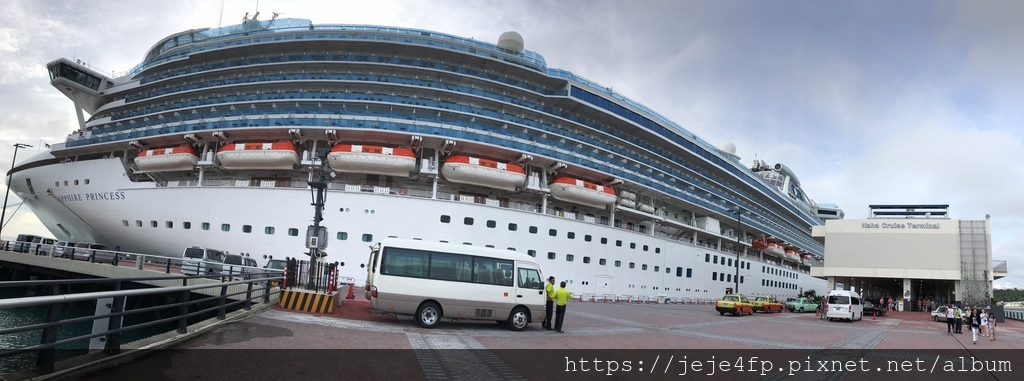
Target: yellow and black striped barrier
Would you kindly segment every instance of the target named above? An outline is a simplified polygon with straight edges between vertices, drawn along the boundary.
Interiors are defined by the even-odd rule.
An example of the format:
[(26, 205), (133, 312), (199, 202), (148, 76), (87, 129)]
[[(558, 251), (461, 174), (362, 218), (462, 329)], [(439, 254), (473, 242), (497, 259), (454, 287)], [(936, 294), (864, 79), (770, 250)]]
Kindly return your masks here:
[(279, 306), (289, 310), (319, 313), (332, 313), (335, 309), (340, 301), (338, 292), (334, 292), (329, 294), (303, 290), (282, 290)]

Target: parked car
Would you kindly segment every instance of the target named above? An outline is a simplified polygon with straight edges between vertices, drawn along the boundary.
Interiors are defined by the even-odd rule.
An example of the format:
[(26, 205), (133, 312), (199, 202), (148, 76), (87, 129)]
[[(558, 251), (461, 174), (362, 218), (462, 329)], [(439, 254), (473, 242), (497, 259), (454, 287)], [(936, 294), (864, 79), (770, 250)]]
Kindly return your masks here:
[(35, 253), (35, 249), (41, 245), (52, 245), (56, 243), (56, 239), (43, 237), (37, 235), (27, 234), (21, 234), (17, 236), (16, 241), (11, 244), (11, 250), (16, 252), (29, 253)]
[(70, 257), (74, 253), (77, 243), (69, 241), (58, 241), (54, 246), (54, 257), (66, 258)]
[(782, 313), (783, 305), (773, 296), (761, 296), (754, 299), (752, 305), (753, 311), (756, 312), (763, 311), (767, 313), (777, 312)]
[(749, 300), (741, 294), (732, 294), (724, 296), (716, 301), (716, 310), (722, 315), (728, 312), (738, 316), (743, 314), (752, 315), (753, 313), (753, 307)]
[(258, 267), (255, 259), (237, 254), (226, 254), (225, 256), (223, 268), (224, 272), (228, 274), (238, 274), (254, 272)]
[(198, 275), (211, 275), (220, 274), (223, 270), (223, 266), (226, 254), (219, 250), (194, 246), (185, 249), (183, 255), (181, 267), (181, 271), (183, 275), (193, 276)]
[[(949, 306), (943, 305), (938, 307), (933, 311), (931, 313), (931, 317), (936, 321), (946, 321), (947, 317), (946, 318), (946, 313)], [(953, 308), (959, 310), (959, 307), (954, 306)], [(965, 314), (961, 311), (961, 317)]]
[(37, 248), (39, 253), (49, 253), (49, 250), (52, 250), (53, 246), (56, 244), (57, 240), (52, 238), (40, 237), (35, 237), (32, 241), (30, 252), (34, 254), (37, 253)]
[(827, 297), (827, 306), (826, 317), (829, 321), (836, 320), (848, 320), (852, 322), (863, 319), (863, 306), (861, 296), (856, 292), (848, 290), (831, 290)]
[(285, 270), (286, 262), (285, 260), (275, 259), (271, 259), (268, 263), (264, 268), (270, 270), (276, 270), (283, 271)]
[(98, 263), (108, 263), (116, 265), (119, 259), (116, 253), (109, 248), (102, 244), (86, 242), (75, 243), (73, 254), (74, 259), (79, 260), (90, 261)]
[(864, 316), (868, 315), (881, 316), (885, 315), (886, 311), (884, 307), (879, 306), (867, 301), (863, 301), (863, 306)]
[(811, 299), (807, 298), (800, 298), (787, 302), (785, 307), (791, 312), (809, 312), (816, 311), (819, 307), (818, 303)]
[[(283, 273), (285, 269), (286, 265), (286, 261), (279, 259), (271, 259), (264, 267), (268, 272), (275, 273)], [(275, 280), (270, 282), (270, 286), (274, 287), (278, 286), (280, 282)]]
[(28, 253), (33, 247), (32, 242), (41, 237), (34, 235), (17, 235), (17, 237), (14, 241), (10, 246), (10, 250), (20, 253)]

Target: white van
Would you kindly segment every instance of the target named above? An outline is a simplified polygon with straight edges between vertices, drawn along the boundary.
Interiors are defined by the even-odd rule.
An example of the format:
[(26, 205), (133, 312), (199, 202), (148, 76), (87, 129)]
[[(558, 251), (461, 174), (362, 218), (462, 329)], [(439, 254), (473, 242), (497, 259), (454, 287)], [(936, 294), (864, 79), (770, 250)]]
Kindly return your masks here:
[(842, 319), (852, 321), (861, 320), (863, 317), (863, 308), (861, 296), (857, 292), (846, 290), (831, 290), (827, 297), (827, 312), (826, 317), (831, 321), (835, 319)]
[(183, 275), (191, 276), (200, 275), (214, 275), (223, 272), (223, 266), (226, 254), (218, 250), (194, 246), (185, 249), (181, 264), (181, 271)]

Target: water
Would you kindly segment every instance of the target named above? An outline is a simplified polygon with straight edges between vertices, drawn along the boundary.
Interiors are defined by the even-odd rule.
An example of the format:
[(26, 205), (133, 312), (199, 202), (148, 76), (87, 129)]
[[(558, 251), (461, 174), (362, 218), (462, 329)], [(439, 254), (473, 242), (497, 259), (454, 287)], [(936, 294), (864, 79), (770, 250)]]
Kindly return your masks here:
[[(0, 328), (9, 328), (45, 322), (48, 306), (34, 306), (4, 309), (0, 309)], [(0, 335), (0, 350), (10, 350), (39, 344), (41, 339), (41, 329), (13, 334)], [(34, 368), (36, 363), (37, 353), (31, 352), (15, 356), (0, 358), (0, 374), (27, 369)], [(61, 319), (93, 315), (95, 302), (79, 302), (65, 305), (61, 313)], [(74, 357), (86, 353), (89, 345), (88, 340), (84, 340), (57, 347), (57, 360)], [(88, 334), (91, 330), (92, 324), (88, 322), (60, 326), (57, 334), (58, 340)], [(0, 288), (0, 299), (23, 297), (33, 294), (33, 290), (28, 288)]]

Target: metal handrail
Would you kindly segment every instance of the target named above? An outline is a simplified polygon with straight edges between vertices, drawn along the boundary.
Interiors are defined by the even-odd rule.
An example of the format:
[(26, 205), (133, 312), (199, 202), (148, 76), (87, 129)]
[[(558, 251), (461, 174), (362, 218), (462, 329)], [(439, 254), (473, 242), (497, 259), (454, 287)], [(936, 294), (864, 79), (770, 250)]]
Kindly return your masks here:
[[(283, 274), (268, 272), (246, 274), (245, 279), (168, 287), (90, 292), (58, 295), (36, 296), (0, 300), (0, 309), (39, 306), (50, 306), (45, 322), (17, 327), (0, 329), (0, 336), (8, 334), (38, 330), (42, 332), (39, 344), (0, 352), (0, 359), (30, 352), (39, 352), (35, 370), (41, 373), (53, 373), (56, 360), (55, 352), (57, 346), (104, 336), (104, 353), (115, 354), (120, 352), (120, 333), (175, 321), (179, 322), (177, 332), (183, 334), (187, 332), (188, 318), (216, 311), (218, 320), (224, 320), (227, 308), (242, 304), (244, 310), (249, 310), (254, 298), (261, 298), (264, 303), (269, 303), (271, 295), (277, 293), (270, 285), (270, 281), (283, 279)], [(192, 277), (169, 276), (165, 277), (145, 277), (110, 279), (80, 279), (37, 281), (16, 281), (0, 283), (0, 287), (51, 286), (55, 293), (62, 284), (100, 283), (115, 283), (118, 289), (123, 282), (162, 280), (181, 280), (186, 283), (189, 279), (208, 278), (201, 276)], [(66, 303), (101, 300), (107, 298), (113, 299), (109, 313), (60, 320), (61, 310)], [(110, 319), (106, 330), (57, 340), (57, 329), (61, 326), (98, 319)], [(176, 303), (130, 310), (124, 309), (126, 298), (134, 296), (168, 294), (178, 293), (180, 298)], [(178, 315), (123, 327), (121, 319), (126, 316), (173, 308), (178, 308)], [(220, 287), (220, 295), (194, 300), (190, 297), (193, 291)], [(189, 313), (189, 306), (212, 301), (215, 305)], [(247, 286), (244, 290), (228, 292), (228, 287)], [(228, 298), (245, 294), (243, 299), (228, 302)]]

